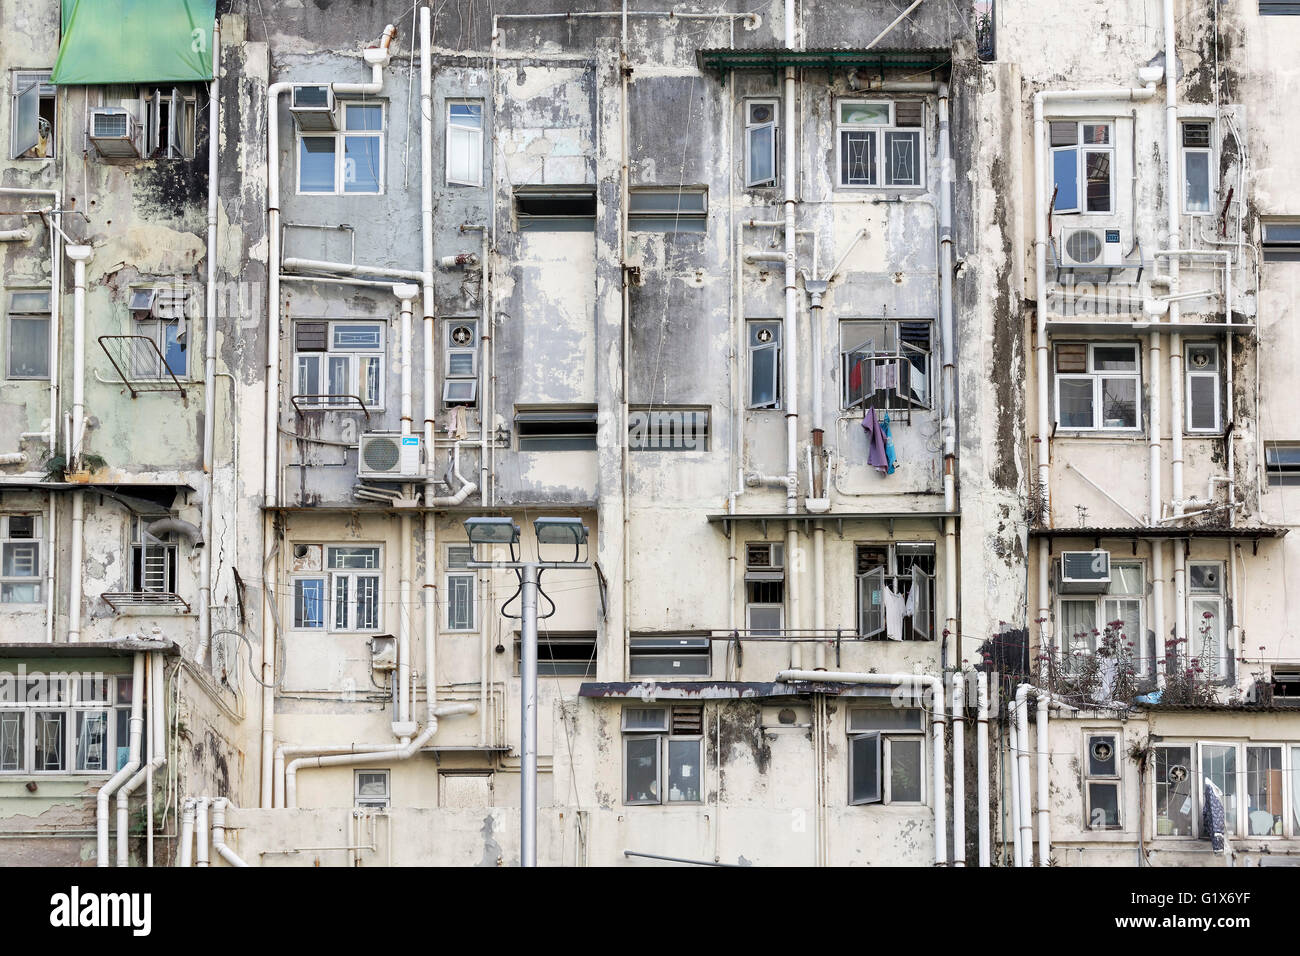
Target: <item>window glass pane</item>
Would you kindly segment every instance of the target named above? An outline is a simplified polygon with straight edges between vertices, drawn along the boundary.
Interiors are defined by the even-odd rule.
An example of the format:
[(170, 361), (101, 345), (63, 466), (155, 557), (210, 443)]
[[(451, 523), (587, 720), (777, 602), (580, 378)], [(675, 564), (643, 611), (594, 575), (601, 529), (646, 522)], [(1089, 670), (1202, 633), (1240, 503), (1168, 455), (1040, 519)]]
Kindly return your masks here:
[(299, 156), (299, 191), (304, 192), (333, 192), (335, 181), (335, 139), (331, 137), (305, 137), (301, 138)]
[(474, 577), (470, 575), (449, 575), (448, 580), (448, 628), (455, 630), (468, 630), (473, 628), (473, 593)]
[(12, 156), (17, 158), (38, 146), (41, 138), (39, 129), (40, 111), (40, 83), (33, 82), (14, 98), (13, 105), (14, 110)]
[(36, 711), (33, 715), (35, 738), (33, 771), (63, 771), (67, 769), (66, 741), (67, 723), (67, 713), (62, 711)]
[(1137, 381), (1133, 378), (1103, 378), (1101, 382), (1102, 392), (1102, 428), (1137, 428)]
[(747, 178), (748, 184), (756, 185), (775, 181), (775, 128), (772, 124), (752, 128), (748, 132), (748, 167)]
[(1103, 625), (1107, 628), (1118, 627), (1119, 652), (1126, 652), (1135, 659), (1141, 656), (1141, 602), (1136, 599), (1108, 599), (1103, 602)]
[(1140, 595), (1144, 593), (1142, 565), (1138, 563), (1131, 563), (1111, 562), (1111, 584), (1109, 590), (1109, 594), (1131, 594)]
[(656, 736), (626, 737), (624, 741), (626, 783), (625, 804), (660, 803), (658, 757), (661, 737)]
[(865, 131), (843, 130), (841, 134), (841, 176), (840, 181), (842, 185), (874, 185), (876, 161), (875, 157), (876, 135), (874, 131)]
[(344, 141), (344, 193), (379, 193), (381, 177), (380, 158), (380, 139), (375, 136), (345, 136)]
[(0, 562), (1, 572), (5, 577), (33, 577), (39, 575), (39, 543), (10, 542), (3, 544), (3, 558)]
[(669, 757), (669, 769), (668, 798), (670, 802), (699, 802), (701, 798), (700, 784), (701, 776), (701, 741), (697, 739), (685, 740), (668, 739)]
[(449, 106), (449, 116), (452, 123), (458, 126), (481, 128), (482, 124), (482, 104), (452, 103)]
[(1105, 212), (1111, 209), (1110, 187), (1111, 167), (1111, 151), (1085, 151), (1087, 212)]
[(1058, 419), (1062, 428), (1090, 428), (1094, 426), (1093, 411), (1093, 381), (1089, 379), (1063, 379), (1058, 382), (1059, 403), (1058, 408)]
[(1082, 128), (1083, 134), (1082, 140), (1085, 145), (1108, 145), (1110, 142), (1110, 128), (1108, 124), (1083, 124)]
[(328, 566), (333, 569), (371, 569), (378, 568), (379, 548), (375, 547), (340, 546), (332, 546), (327, 549), (328, 561)]
[(294, 628), (320, 628), (324, 626), (325, 583), (322, 578), (295, 580), (294, 585)]
[(331, 326), (332, 347), (337, 350), (378, 350), (382, 348), (382, 326), (371, 324), (354, 324), (336, 323)]
[(180, 324), (175, 322), (164, 326), (164, 346), (162, 350), (167, 368), (178, 378), (187, 374), (187, 351), (178, 340), (178, 336), (181, 330)]
[(915, 186), (921, 184), (921, 134), (918, 130), (913, 132), (886, 132), (885, 140), (886, 184), (896, 186)]
[(1116, 739), (1114, 735), (1105, 734), (1101, 735), (1089, 735), (1087, 739), (1087, 776), (1113, 777), (1117, 775), (1117, 764)]
[(1300, 243), (1300, 222), (1264, 222), (1263, 227), (1263, 238), (1266, 243), (1272, 242), (1279, 243)]
[(918, 738), (907, 740), (891, 739), (889, 743), (890, 755), (890, 802), (922, 802), (922, 760), (923, 740)]
[(1191, 750), (1187, 747), (1156, 747), (1154, 772), (1156, 809), (1156, 836), (1191, 836), (1193, 815)]
[(23, 759), (23, 749), (24, 745), (23, 728), (25, 715), (21, 712), (10, 712), (0, 711), (0, 772), (24, 770)]
[(348, 599), (350, 580), (347, 575), (336, 575), (334, 582), (334, 629), (339, 630), (346, 630), (348, 626)]
[(1136, 351), (1132, 346), (1095, 346), (1092, 351), (1093, 367), (1094, 371), (1136, 371), (1138, 367)]
[(48, 291), (24, 291), (11, 293), (10, 302), (10, 313), (50, 313), (50, 295)]
[(850, 740), (850, 803), (857, 804), (880, 802), (882, 797), (880, 768), (881, 750), (880, 734), (872, 733), (855, 737)]
[(482, 133), (476, 129), (466, 129), (454, 126), (449, 129), (447, 142), (448, 156), (448, 178), (453, 181), (465, 184), (479, 184), (481, 176), (481, 166), (480, 145), (482, 141)]
[(335, 402), (339, 397), (350, 395), (352, 391), (350, 380), (351, 359), (347, 356), (331, 356), (327, 357), (328, 389), (328, 394), (336, 398), (330, 400)]
[(1282, 773), (1282, 747), (1270, 747), (1248, 746), (1246, 750), (1246, 790), (1248, 835), (1282, 835), (1284, 816)]
[(11, 316), (9, 322), (9, 373), (10, 377), (35, 378), (44, 378), (49, 376), (49, 317), (38, 317), (34, 318)]
[(1291, 795), (1293, 822), (1293, 832), (1300, 833), (1300, 746), (1292, 746), (1291, 751)]
[(1073, 121), (1054, 121), (1049, 124), (1050, 136), (1050, 146), (1055, 147), (1073, 145), (1077, 145), (1079, 137), (1079, 124)]
[(474, 352), (457, 350), (449, 353), (448, 358), (448, 375), (455, 376), (472, 376), (474, 372)]
[(1054, 208), (1058, 210), (1075, 210), (1079, 209), (1078, 184), (1078, 158), (1076, 149), (1059, 149), (1053, 151), (1052, 161), (1053, 165), (1053, 179), (1056, 196)]
[(777, 404), (777, 374), (778, 350), (776, 346), (771, 345), (751, 349), (751, 376), (750, 405), (756, 407), (771, 406)]
[(360, 630), (377, 629), (379, 620), (379, 576), (363, 575), (356, 578), (355, 586), (356, 592), (356, 604), (354, 628)]
[(349, 131), (381, 131), (383, 127), (383, 108), (379, 105), (370, 105), (349, 105), (345, 107), (345, 129)]
[(922, 731), (924, 727), (924, 719), (921, 711), (916, 709), (892, 708), (860, 708), (850, 711), (850, 731), (855, 732), (876, 730), (885, 731)]
[(320, 378), (320, 365), (318, 356), (308, 356), (298, 355), (297, 395), (321, 395)]
[(846, 124), (889, 125), (889, 103), (876, 103), (870, 104), (841, 102), (840, 107), (840, 122)]
[(93, 772), (100, 772), (108, 770), (108, 711), (76, 711), (77, 757), (76, 769)]
[(1224, 628), (1222, 602), (1217, 599), (1193, 599), (1190, 603), (1189, 639), (1188, 654), (1198, 662), (1207, 675), (1218, 675), (1224, 673), (1221, 659), (1223, 626)]
[[(1236, 747), (1232, 745), (1213, 745), (1203, 744), (1201, 748), (1201, 770), (1202, 776), (1210, 779), (1223, 794), (1227, 834), (1236, 834), (1237, 803), (1236, 790), (1237, 771), (1236, 766)], [(1203, 781), (1199, 781), (1198, 791), (1203, 789)]]
[(1088, 782), (1090, 816), (1089, 824), (1092, 829), (1119, 829), (1119, 783), (1108, 783)]
[(1060, 626), (1061, 650), (1069, 652), (1091, 651), (1095, 646), (1097, 636), (1096, 603), (1091, 600), (1062, 600), (1060, 606), (1061, 619)]
[(1184, 157), (1185, 173), (1185, 206), (1187, 213), (1208, 212), (1210, 208), (1210, 154), (1206, 152), (1187, 152)]

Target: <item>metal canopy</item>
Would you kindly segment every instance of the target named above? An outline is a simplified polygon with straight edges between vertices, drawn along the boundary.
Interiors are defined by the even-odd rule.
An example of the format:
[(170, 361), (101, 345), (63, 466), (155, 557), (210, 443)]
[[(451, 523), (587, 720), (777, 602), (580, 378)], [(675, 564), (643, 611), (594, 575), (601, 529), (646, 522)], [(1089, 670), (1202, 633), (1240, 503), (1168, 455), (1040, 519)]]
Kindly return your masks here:
[(725, 534), (729, 537), (733, 525), (739, 522), (760, 522), (766, 537), (768, 523), (793, 521), (806, 526), (819, 521), (834, 522), (838, 535), (843, 536), (843, 522), (848, 521), (885, 521), (889, 523), (892, 535), (894, 523), (900, 520), (937, 520), (960, 517), (960, 512), (937, 511), (933, 512), (917, 511), (908, 512), (840, 513), (817, 514), (804, 512), (792, 514), (783, 512), (761, 513), (724, 513), (707, 515), (708, 522), (721, 525)]
[(1092, 527), (1030, 528), (1030, 537), (1061, 538), (1173, 538), (1208, 537), (1258, 539), (1265, 538), (1274, 539), (1284, 537), (1288, 532), (1289, 528), (1273, 526), (1203, 526), (1190, 525), (1181, 527), (1155, 526), (1120, 527)]
[(697, 51), (697, 64), (702, 72), (717, 71), (723, 81), (731, 71), (779, 71), (787, 67), (830, 70), (858, 68), (883, 74), (887, 70), (946, 71), (952, 62), (952, 50), (941, 48), (927, 48), (907, 50), (889, 49), (832, 49), (792, 50), (783, 47), (746, 49), (730, 48), (705, 49)]

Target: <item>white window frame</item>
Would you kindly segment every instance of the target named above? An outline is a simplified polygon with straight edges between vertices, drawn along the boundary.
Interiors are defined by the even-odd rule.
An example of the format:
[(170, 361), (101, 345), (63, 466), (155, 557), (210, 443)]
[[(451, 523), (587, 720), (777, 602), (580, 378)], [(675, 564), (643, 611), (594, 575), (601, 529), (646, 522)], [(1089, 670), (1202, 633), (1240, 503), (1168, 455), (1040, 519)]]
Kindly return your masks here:
[[(931, 319), (904, 319), (854, 317), (840, 319), (839, 326), (841, 397), (841, 410), (869, 408), (891, 411), (928, 410), (933, 408), (934, 324)], [(863, 374), (871, 374), (877, 367), (895, 365), (896, 385), (868, 392), (864, 385), (860, 398), (854, 399), (850, 387), (854, 355), (867, 362)], [(926, 350), (901, 340), (902, 324), (928, 324), (930, 345)], [(879, 348), (863, 350), (870, 340), (859, 340), (859, 336), (865, 333), (865, 328), (855, 336), (846, 340), (845, 335), (855, 328), (870, 325), (881, 325), (883, 338)], [(918, 375), (924, 379), (924, 399), (912, 397), (915, 381)], [(883, 392), (884, 404), (870, 405), (873, 398)], [(904, 377), (907, 381), (909, 396), (902, 395)], [(924, 362), (924, 371), (918, 369), (913, 357)], [(858, 342), (851, 346), (845, 342)]]
[[(1116, 216), (1116, 178), (1115, 159), (1117, 154), (1115, 145), (1116, 125), (1112, 120), (1062, 117), (1049, 120), (1047, 124), (1050, 145), (1052, 125), (1073, 123), (1076, 127), (1074, 145), (1050, 146), (1051, 159), (1045, 171), (1047, 195), (1050, 200), (1056, 190), (1056, 156), (1061, 153), (1074, 152), (1076, 205), (1067, 208), (1058, 204), (1052, 207), (1053, 213), (1104, 216)], [(1107, 209), (1089, 209), (1087, 191), (1087, 155), (1092, 153), (1106, 154), (1109, 172)], [(1085, 143), (1084, 126), (1093, 127), (1102, 126), (1108, 129), (1106, 144)]]
[[(144, 135), (143, 158), (149, 158), (162, 151), (158, 158), (189, 159), (195, 156), (197, 136), (197, 96), (192, 86), (170, 87), (146, 87), (142, 88), (141, 95), (146, 119), (143, 125)], [(166, 100), (168, 119), (166, 126), (162, 125), (160, 105)]]
[[(834, 189), (856, 189), (922, 191), (926, 189), (928, 150), (924, 106), (921, 126), (900, 127), (896, 125), (896, 101), (847, 97), (835, 99), (835, 162)], [(870, 182), (846, 183), (844, 179), (843, 153), (844, 133), (869, 133), (873, 138), (873, 174)], [(890, 183), (889, 166), (886, 160), (886, 144), (891, 135), (915, 135), (915, 163), (916, 183)], [(844, 106), (887, 107), (887, 121), (883, 123), (852, 123), (842, 121)]]
[[(1204, 674), (1212, 681), (1223, 681), (1227, 679), (1229, 669), (1225, 666), (1229, 647), (1228, 637), (1230, 629), (1226, 614), (1227, 608), (1226, 592), (1224, 586), (1225, 563), (1221, 561), (1197, 559), (1187, 561), (1187, 600), (1188, 644), (1182, 656), (1188, 664), (1193, 658), (1198, 661)], [(1213, 622), (1217, 624), (1217, 653), (1212, 667), (1202, 656), (1203, 645), (1202, 626), (1204, 622), (1204, 606), (1197, 610), (1198, 605), (1213, 604), (1215, 608)], [(1194, 588), (1192, 584), (1192, 567), (1213, 567), (1217, 574), (1218, 586), (1216, 590), (1205, 588)]]
[[(1243, 838), (1254, 840), (1279, 840), (1295, 834), (1293, 828), (1288, 828), (1288, 824), (1293, 824), (1296, 810), (1288, 784), (1295, 768), (1288, 768), (1288, 755), (1292, 748), (1297, 746), (1296, 742), (1252, 740), (1243, 742), (1240, 755), (1241, 795), (1240, 801), (1242, 817), (1240, 831)], [(1250, 801), (1249, 753), (1250, 749), (1277, 749), (1282, 753), (1278, 769), (1281, 776), (1282, 832), (1278, 833), (1270, 828), (1270, 832), (1261, 834), (1251, 834), (1251, 814)]]
[[(1190, 434), (1219, 434), (1223, 431), (1222, 412), (1222, 366), (1224, 359), (1223, 351), (1218, 342), (1188, 342), (1184, 347), (1185, 431)], [(1214, 403), (1214, 421), (1211, 427), (1193, 427), (1193, 380), (1207, 379), (1213, 383)], [(1191, 359), (1193, 351), (1212, 349), (1215, 357), (1213, 369), (1209, 371), (1194, 371)]]
[[(781, 105), (779, 100), (764, 98), (748, 98), (743, 101), (744, 117), (744, 180), (746, 188), (773, 188), (779, 185), (781, 176), (780, 163), (780, 129)], [(764, 130), (771, 130), (770, 162), (773, 175), (766, 179), (756, 179), (753, 170), (753, 161), (755, 154), (754, 138), (756, 134)], [(772, 119), (768, 122), (753, 122), (751, 109), (756, 106), (766, 106), (772, 108)]]
[[(305, 408), (356, 408), (350, 405), (350, 397), (355, 396), (364, 401), (368, 396), (362, 393), (362, 367), (367, 364), (377, 371), (375, 391), (378, 399), (377, 405), (366, 404), (367, 411), (383, 410), (385, 406), (387, 335), (387, 323), (381, 320), (313, 319), (300, 319), (295, 321), (326, 322), (326, 350), (298, 350), (295, 340), (294, 359), (294, 395), (325, 394), (332, 397), (300, 402)], [(321, 388), (328, 389), (331, 363), (340, 360), (347, 361), (347, 393), (313, 393), (304, 390), (304, 363), (313, 363), (317, 366), (316, 375)], [(366, 326), (377, 330), (379, 335), (379, 348), (338, 345), (335, 330), (347, 326)]]
[[(54, 158), (59, 142), (59, 115), (57, 88), (50, 82), (52, 70), (27, 70), (15, 69), (10, 71), (10, 121), (10, 159), (18, 160), (42, 161)], [(35, 86), (40, 87), (36, 95), (38, 131), (39, 127), (41, 102), (48, 99), (53, 105), (54, 120), (51, 124), (51, 133), (44, 156), (25, 156), (15, 152), (21, 95), (30, 91)], [(40, 145), (38, 138), (36, 146), (28, 148), (25, 152)]]
[[(474, 545), (467, 543), (452, 543), (445, 546), (445, 566), (447, 570), (444, 577), (446, 604), (445, 631), (452, 633), (476, 633), (478, 629), (477, 598), (477, 572), (466, 568), (466, 562), (474, 559)], [(453, 591), (458, 587), (468, 587), (468, 624), (457, 625), (453, 618)]]
[[(930, 802), (930, 759), (926, 721), (923, 709), (910, 709), (921, 718), (916, 729), (854, 727), (854, 715), (869, 714), (882, 708), (859, 707), (849, 709), (845, 720), (846, 734), (848, 738), (848, 806), (890, 805), (907, 806), (928, 806)], [(893, 745), (898, 742), (919, 743), (920, 800), (895, 800), (892, 792), (893, 780)], [(853, 788), (855, 775), (855, 742), (865, 738), (877, 738), (879, 742), (877, 769), (877, 799), (855, 795)]]
[[(1095, 654), (1109, 622), (1122, 619), (1114, 605), (1124, 602), (1136, 602), (1138, 606), (1138, 634), (1123, 634), (1124, 638), (1133, 642), (1132, 656), (1138, 676), (1149, 676), (1153, 662), (1147, 652), (1146, 632), (1147, 616), (1147, 594), (1149, 583), (1145, 560), (1114, 560), (1111, 564), (1111, 584), (1106, 593), (1096, 595), (1082, 594), (1057, 594), (1055, 607), (1056, 619), (1056, 650), (1066, 661), (1077, 654)], [(1100, 633), (1087, 635), (1084, 644), (1074, 644), (1074, 635), (1065, 633), (1063, 605), (1071, 603), (1092, 604), (1094, 628)], [(1141, 576), (1141, 584), (1136, 592), (1112, 590), (1122, 578), (1114, 572), (1116, 568), (1136, 568)]]
[[(306, 631), (325, 631), (332, 620), (330, 605), (331, 594), (327, 575), (322, 572), (312, 574), (295, 574), (290, 577), (290, 599), (292, 603), (290, 612), (293, 630)], [(315, 624), (299, 623), (300, 619), (307, 620), (305, 616), (299, 617), (299, 585), (315, 581), (320, 587), (321, 592), (319, 609), (320, 613), (319, 623)]]
[[(937, 577), (937, 547), (935, 542), (919, 540), (882, 542), (872, 541), (859, 541), (854, 543), (854, 562), (856, 605), (855, 623), (858, 634), (863, 638), (885, 640), (887, 631), (883, 603), (880, 612), (880, 627), (869, 630), (865, 627), (867, 605), (871, 604), (866, 593), (872, 586), (884, 588), (887, 583), (902, 587), (903, 580), (912, 581), (912, 573), (903, 574), (900, 570), (899, 549), (904, 549), (903, 555), (924, 556), (927, 548), (934, 571), (929, 572), (919, 569), (926, 590), (923, 596), (925, 603), (924, 614), (905, 617), (903, 641), (929, 641), (934, 639), (936, 616), (934, 585)], [(886, 563), (863, 573), (858, 571), (860, 552), (865, 549), (886, 551)], [(917, 622), (918, 617), (923, 618), (919, 627)]]
[[(445, 155), (445, 176), (447, 184), (478, 187), (483, 185), (484, 103), (482, 99), (454, 98), (447, 100), (445, 109), (446, 133), (444, 145)], [(453, 173), (453, 136), (470, 136), (473, 143), (471, 150), (477, 157), (477, 161), (474, 165), (476, 175), (472, 178), (457, 178)], [(479, 122), (477, 127), (467, 124), (463, 120), (453, 119), (452, 112), (453, 106), (464, 106), (477, 107), (479, 111)]]
[[(384, 569), (383, 546), (379, 544), (359, 543), (336, 544), (324, 545), (324, 572), (328, 582), (328, 612), (326, 630), (331, 633), (376, 633), (382, 631), (384, 618)], [(374, 580), (374, 626), (359, 626), (357, 619), (357, 594), (363, 580)], [(335, 553), (344, 550), (362, 550), (373, 552), (373, 556), (365, 558), (372, 563), (362, 567), (351, 567), (337, 563), (342, 556)], [(340, 609), (338, 600), (340, 583), (345, 587), (346, 596)]]
[[(1118, 832), (1125, 830), (1123, 762), (1125, 758), (1124, 749), (1124, 737), (1122, 728), (1095, 727), (1082, 729), (1083, 749), (1081, 764), (1081, 777), (1084, 806), (1084, 830)], [(1117, 822), (1112, 826), (1097, 826), (1093, 825), (1092, 784), (1115, 787)], [(1093, 738), (1109, 737), (1111, 741), (1114, 774), (1091, 773), (1091, 750)]]
[[(1140, 344), (1129, 342), (1091, 342), (1087, 343), (1055, 343), (1052, 353), (1052, 368), (1054, 379), (1054, 419), (1058, 428), (1069, 433), (1122, 433), (1139, 434), (1143, 431), (1142, 352)], [(1135, 409), (1135, 424), (1131, 426), (1105, 426), (1103, 382), (1107, 380), (1130, 380), (1134, 381)], [(1090, 381), (1092, 385), (1092, 426), (1066, 425), (1061, 423), (1061, 385), (1062, 381)], [(1095, 351), (1100, 348), (1130, 348), (1134, 356), (1134, 368), (1130, 370), (1109, 370), (1095, 371)], [(1082, 345), (1086, 347), (1086, 372), (1057, 372), (1057, 356), (1060, 345)]]
[[(1214, 181), (1215, 166), (1214, 135), (1215, 125), (1212, 119), (1204, 118), (1187, 118), (1179, 121), (1180, 168), (1182, 181), (1182, 211), (1184, 215), (1193, 216), (1214, 215), (1216, 192)], [(1206, 185), (1205, 208), (1201, 209), (1191, 208), (1191, 180), (1188, 174), (1188, 161), (1191, 156), (1204, 156), (1206, 164)], [(1202, 125), (1207, 127), (1209, 145), (1204, 147), (1185, 146), (1186, 128), (1194, 125)]]
[[(7, 296), (5, 365), (6, 377), (11, 380), (34, 381), (49, 381), (50, 359), (50, 325), (52, 318), (50, 291), (47, 287), (42, 289), (10, 289)], [(45, 331), (43, 338), (45, 365), (45, 375), (23, 375), (14, 373), (14, 320), (31, 322), (44, 321)], [(19, 296), (42, 296), (45, 304), (43, 309), (33, 309), (16, 305)]]
[[(786, 588), (788, 583), (784, 559), (784, 546), (781, 542), (753, 541), (745, 543), (746, 561), (746, 576), (751, 572), (769, 573), (774, 574), (779, 571), (783, 598), (781, 602), (751, 602), (749, 598), (749, 584), (758, 582), (745, 581), (745, 610), (746, 630), (752, 634), (756, 631), (765, 636), (774, 630), (778, 637), (784, 630), (784, 612)], [(778, 615), (778, 624), (776, 629), (754, 627), (753, 610), (775, 610)], [(768, 548), (768, 564), (751, 564), (749, 558), (749, 548)], [(761, 583), (777, 583), (778, 579), (774, 576)]]
[[(354, 807), (360, 809), (367, 809), (388, 810), (391, 805), (391, 771), (387, 769), (377, 769), (363, 768), (354, 770)], [(363, 780), (367, 777), (374, 777), (381, 778), (384, 786), (383, 796), (361, 794)]]
[[(477, 387), (480, 368), (479, 347), (481, 337), (478, 317), (453, 317), (442, 320), (444, 364), (443, 404), (448, 407), (455, 405), (475, 406), (478, 400)], [(453, 331), (462, 326), (469, 328), (472, 343), (467, 346), (458, 345), (452, 340)], [(453, 371), (453, 359), (468, 356), (471, 364), (470, 372)]]
[[(782, 396), (784, 385), (782, 372), (783, 324), (780, 319), (748, 319), (746, 323), (747, 363), (746, 383), (748, 391), (746, 398), (746, 408), (753, 410), (780, 410), (783, 406)], [(757, 372), (754, 354), (770, 350), (773, 352), (772, 393), (775, 399), (770, 403), (755, 403), (755, 376)], [(772, 336), (769, 342), (755, 343), (754, 338), (763, 332), (763, 326)]]
[[(46, 555), (43, 540), (43, 515), (30, 513), (7, 513), (0, 516), (0, 604), (25, 605), (43, 605), (44, 577)], [(10, 549), (14, 547), (35, 547), (34, 572), (30, 575), (4, 575), (4, 568)], [(9, 585), (28, 586), (35, 585), (35, 598), (31, 601), (10, 601), (5, 599), (5, 592)], [(33, 532), (30, 538), (15, 538), (11, 536), (11, 521), (14, 517), (31, 518), (33, 522)]]
[(1244, 803), (1242, 791), (1245, 783), (1244, 752), (1240, 741), (1204, 739), (1194, 742), (1195, 761), (1194, 792), (1196, 811), (1194, 818), (1197, 838), (1201, 838), (1201, 815), (1204, 799), (1204, 761), (1206, 748), (1219, 748), (1234, 750), (1234, 772), (1232, 776), (1234, 787), (1232, 799), (1234, 805), (1230, 813), (1227, 803), (1228, 795), (1225, 791), (1225, 815), (1226, 839), (1233, 839), (1243, 832), (1243, 824), (1246, 815), (1243, 808)]
[[(700, 806), (704, 801), (705, 794), (703, 734), (678, 734), (673, 731), (672, 712), (675, 706), (685, 709), (690, 705), (668, 705), (644, 707), (625, 707), (621, 716), (621, 727), (623, 762), (622, 785), (622, 801), (624, 806), (648, 806), (671, 805)], [(641, 741), (654, 738), (658, 743), (656, 760), (658, 799), (629, 800), (628, 775), (628, 744), (634, 740)], [(696, 749), (696, 761), (699, 777), (697, 783), (699, 799), (694, 800), (674, 799), (668, 789), (671, 778), (671, 745), (675, 742), (694, 742)], [(655, 711), (661, 712), (664, 720), (656, 726), (628, 726), (628, 715), (633, 712), (647, 714)], [(701, 729), (705, 724), (701, 712)]]
[[(1156, 766), (1153, 757), (1150, 797), (1151, 836), (1155, 839), (1184, 840), (1195, 839), (1199, 825), (1200, 800), (1197, 792), (1203, 789), (1203, 781), (1200, 777), (1196, 741), (1185, 741), (1166, 739), (1155, 745), (1155, 750), (1184, 749), (1188, 750), (1188, 792), (1186, 796), (1191, 805), (1189, 816), (1190, 832), (1183, 834), (1159, 834), (1159, 826), (1157, 788), (1160, 784), (1156, 776)], [(1166, 781), (1165, 786), (1173, 786)], [(1147, 799), (1146, 795), (1142, 795), (1142, 799)], [(1170, 798), (1175, 795), (1171, 791)]]
[[(0, 718), (19, 713), (21, 726), (18, 743), (20, 752), (17, 767), (0, 763), (0, 777), (52, 777), (108, 776), (117, 771), (118, 751), (130, 741), (119, 740), (119, 727), (129, 734), (129, 720), (120, 719), (131, 712), (131, 676), (101, 675), (106, 682), (106, 697), (92, 696), (83, 699), (84, 681), (95, 681), (94, 675), (83, 675), (83, 680), (64, 677), (48, 677), (46, 681), (58, 681), (57, 700), (37, 701), (0, 699)], [(62, 714), (62, 769), (35, 769), (36, 741), (36, 716), (39, 712)], [(79, 746), (78, 731), (79, 715), (102, 713), (105, 719), (104, 734), (104, 753), (108, 766), (100, 768), (78, 769)], [(0, 734), (5, 733), (4, 725), (11, 722), (0, 719)]]
[[(339, 101), (339, 129), (335, 131), (306, 131), (299, 129), (296, 134), (296, 167), (295, 185), (297, 195), (315, 196), (328, 195), (364, 196), (383, 195), (386, 189), (386, 138), (388, 111), (386, 102), (378, 100)], [(377, 159), (378, 171), (376, 190), (346, 190), (346, 152), (347, 140), (352, 138), (363, 139), (374, 139), (378, 140)], [(334, 170), (334, 181), (332, 190), (305, 190), (302, 185), (303, 165), (302, 161), (305, 139), (333, 140)], [(346, 130), (348, 111), (354, 108), (379, 108), (381, 112), (380, 128), (376, 130)]]

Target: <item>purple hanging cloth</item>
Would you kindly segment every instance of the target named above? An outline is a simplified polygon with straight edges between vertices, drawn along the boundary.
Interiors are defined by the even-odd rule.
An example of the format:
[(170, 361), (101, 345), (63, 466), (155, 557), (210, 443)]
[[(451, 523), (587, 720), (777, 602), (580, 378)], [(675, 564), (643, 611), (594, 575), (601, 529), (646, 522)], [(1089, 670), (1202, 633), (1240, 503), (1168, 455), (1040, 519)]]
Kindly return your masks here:
[(868, 437), (870, 447), (868, 461), (869, 465), (875, 467), (883, 473), (887, 473), (889, 469), (889, 459), (886, 451), (885, 438), (874, 409), (868, 408), (861, 424)]

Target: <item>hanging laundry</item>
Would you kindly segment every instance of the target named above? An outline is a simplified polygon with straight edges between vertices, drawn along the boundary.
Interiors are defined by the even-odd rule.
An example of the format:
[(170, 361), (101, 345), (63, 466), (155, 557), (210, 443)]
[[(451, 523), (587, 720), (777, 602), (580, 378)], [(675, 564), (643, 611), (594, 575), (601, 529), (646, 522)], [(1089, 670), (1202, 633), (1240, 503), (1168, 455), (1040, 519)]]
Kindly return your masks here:
[(454, 440), (461, 440), (466, 438), (468, 433), (465, 418), (465, 406), (453, 406), (449, 411), (449, 417), (447, 423), (447, 438)]
[(896, 641), (903, 641), (903, 619), (905, 615), (905, 598), (891, 587), (887, 586), (881, 590), (881, 599), (885, 613), (886, 629), (886, 635), (889, 640)]
[(849, 374), (849, 389), (851, 395), (859, 395), (862, 389), (863, 375), (863, 364), (862, 360), (858, 360), (853, 365)]
[(872, 370), (872, 391), (877, 392), (889, 389), (897, 390), (898, 384), (898, 366), (893, 360), (873, 365)]
[(926, 586), (923, 575), (918, 565), (913, 564), (910, 574), (911, 581), (907, 596), (905, 607), (905, 616), (911, 617), (915, 615), (918, 601), (922, 593), (921, 588)]
[(892, 441), (892, 437), (890, 427), (890, 419), (887, 411), (880, 423), (879, 427), (883, 437), (886, 460), (887, 465), (885, 474), (892, 474), (896, 471), (896, 455)]
[(889, 461), (886, 451), (885, 438), (878, 421), (874, 409), (868, 408), (861, 425), (867, 434), (870, 447), (868, 459), (868, 464), (875, 467), (883, 473), (889, 469)]

